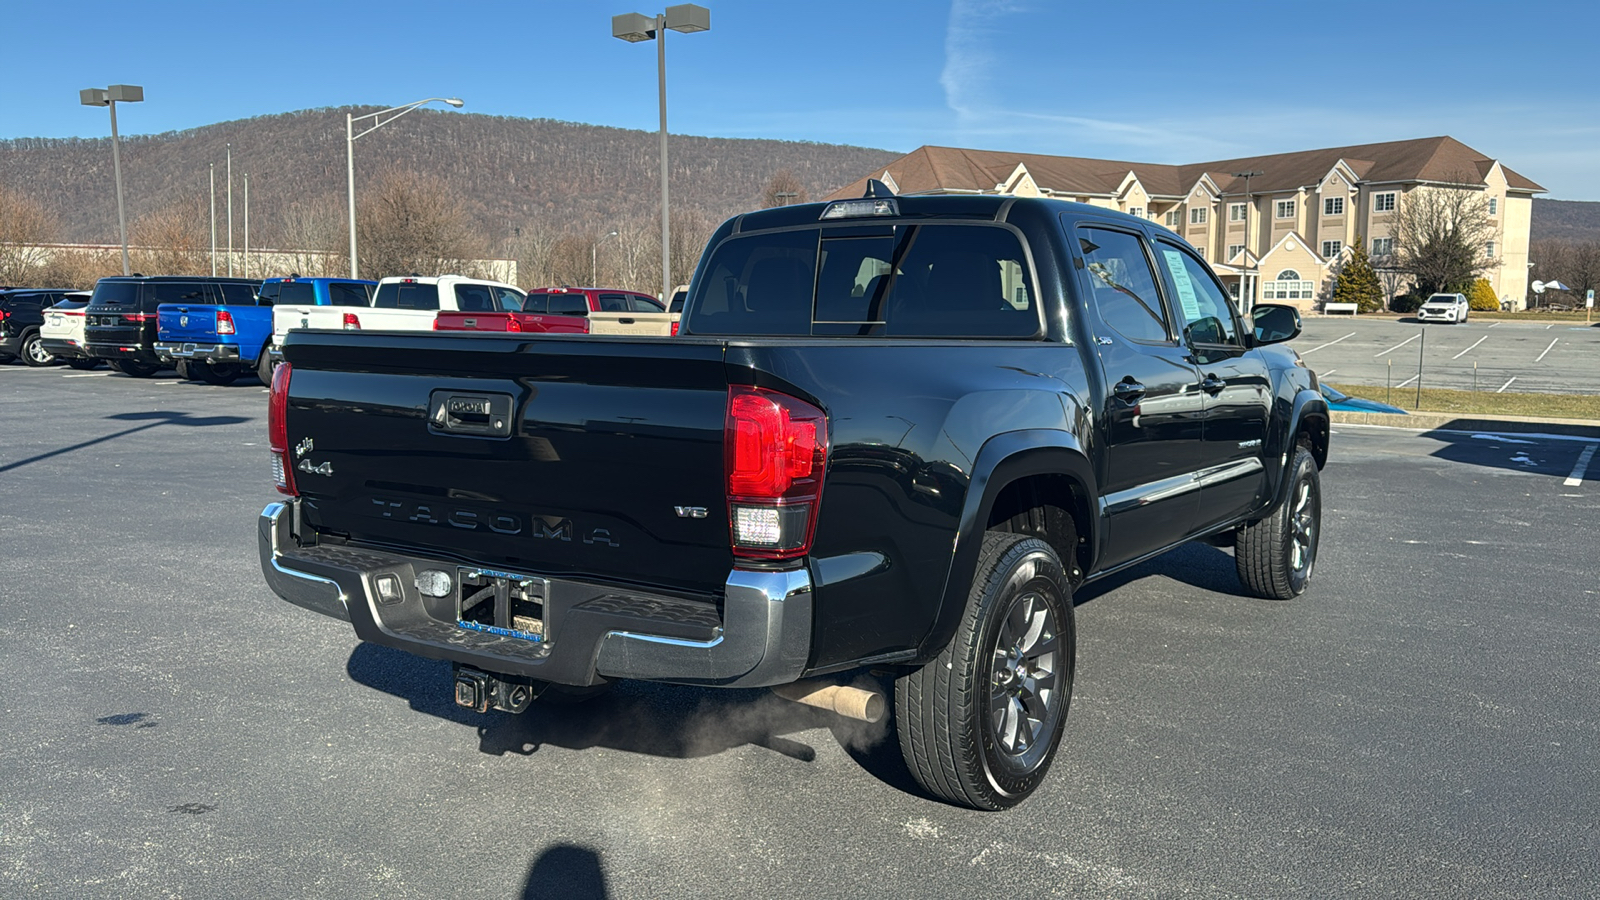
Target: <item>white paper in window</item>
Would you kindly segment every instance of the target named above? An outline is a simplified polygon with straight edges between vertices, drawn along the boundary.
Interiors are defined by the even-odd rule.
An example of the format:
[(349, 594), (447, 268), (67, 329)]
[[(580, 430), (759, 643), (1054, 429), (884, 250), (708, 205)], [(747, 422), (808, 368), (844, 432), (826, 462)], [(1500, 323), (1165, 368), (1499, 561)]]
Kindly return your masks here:
[(1163, 254), (1166, 264), (1175, 284), (1186, 320), (1190, 322), (1198, 321), (1202, 317), (1194, 288), (1181, 252), (1163, 249)]

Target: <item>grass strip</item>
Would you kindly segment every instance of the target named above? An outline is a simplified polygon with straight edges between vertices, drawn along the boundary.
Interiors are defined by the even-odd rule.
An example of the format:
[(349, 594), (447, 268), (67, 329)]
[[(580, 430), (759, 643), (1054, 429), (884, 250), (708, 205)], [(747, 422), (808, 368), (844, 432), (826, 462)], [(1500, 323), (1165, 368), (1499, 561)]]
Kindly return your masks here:
[(1423, 388), (1419, 404), (1415, 386), (1387, 389), (1383, 386), (1332, 384), (1339, 390), (1351, 396), (1388, 403), (1415, 412), (1600, 420), (1600, 395), (1569, 395), (1522, 393), (1495, 393), (1491, 390), (1470, 391)]

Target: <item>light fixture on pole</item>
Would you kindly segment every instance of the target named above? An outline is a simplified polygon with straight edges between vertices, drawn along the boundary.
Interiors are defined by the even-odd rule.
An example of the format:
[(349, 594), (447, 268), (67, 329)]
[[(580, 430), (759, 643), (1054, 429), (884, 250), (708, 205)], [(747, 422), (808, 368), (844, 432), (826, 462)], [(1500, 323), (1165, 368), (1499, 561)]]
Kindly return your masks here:
[(652, 17), (637, 13), (612, 16), (613, 36), (629, 42), (639, 42), (654, 39), (658, 45), (658, 84), (660, 123), (660, 167), (662, 214), (662, 299), (664, 303), (671, 295), (670, 242), (668, 172), (668, 138), (666, 104), (664, 30), (672, 30), (687, 33), (708, 31), (710, 27), (709, 9), (693, 4), (668, 6), (664, 13)]
[(1253, 307), (1253, 293), (1251, 289), (1249, 277), (1250, 271), (1251, 249), (1249, 213), (1251, 206), (1250, 178), (1265, 174), (1258, 170), (1233, 173), (1234, 177), (1243, 178), (1245, 183), (1245, 196), (1242, 243), (1244, 247), (1241, 271), (1241, 293), (1240, 300), (1241, 312), (1249, 312)]
[(618, 236), (619, 232), (613, 230), (600, 238), (592, 242), (592, 255), (591, 280), (590, 287), (598, 287), (597, 270), (597, 248), (599, 244), (612, 237)]
[[(432, 102), (441, 102), (455, 108), (460, 108), (465, 104), (461, 99), (433, 97), (359, 116), (347, 115), (347, 176), (349, 219), (350, 275), (351, 279), (358, 278), (355, 193), (353, 152), (354, 141), (422, 106)], [(374, 123), (357, 134), (354, 129), (354, 122), (372, 118)]]
[(774, 197), (778, 202), (779, 207), (789, 205), (790, 201), (798, 196), (798, 192), (789, 191), (774, 192)]
[(131, 275), (122, 182), (120, 172), (119, 138), (116, 117), (116, 102), (142, 102), (144, 98), (142, 86), (129, 85), (111, 85), (105, 89), (92, 88), (80, 90), (80, 104), (88, 106), (105, 106), (110, 108), (114, 173), (118, 210), (119, 229), (122, 251), (123, 275)]

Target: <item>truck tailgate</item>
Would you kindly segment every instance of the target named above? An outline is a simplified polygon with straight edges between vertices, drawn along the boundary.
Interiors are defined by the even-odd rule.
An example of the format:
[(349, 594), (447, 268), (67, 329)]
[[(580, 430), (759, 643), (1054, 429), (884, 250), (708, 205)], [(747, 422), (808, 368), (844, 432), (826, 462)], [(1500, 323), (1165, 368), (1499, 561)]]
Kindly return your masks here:
[(158, 340), (170, 342), (202, 342), (213, 343), (217, 342), (216, 321), (218, 306), (186, 304), (163, 304), (158, 307)]
[(359, 541), (532, 574), (565, 575), (670, 586), (695, 593), (719, 590), (731, 565), (725, 494), (723, 443), (728, 388), (721, 343), (476, 334), (324, 333), (295, 331), (284, 346), (292, 371), (287, 419), (289, 446), (294, 448), (295, 477), (309, 525)]

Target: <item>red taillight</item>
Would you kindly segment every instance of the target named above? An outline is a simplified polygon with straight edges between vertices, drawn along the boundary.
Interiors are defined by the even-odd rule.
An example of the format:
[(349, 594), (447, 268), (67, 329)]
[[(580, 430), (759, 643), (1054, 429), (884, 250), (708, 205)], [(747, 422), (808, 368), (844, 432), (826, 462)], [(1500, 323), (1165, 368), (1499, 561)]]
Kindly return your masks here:
[(234, 322), (230, 313), (224, 310), (218, 310), (216, 317), (216, 333), (220, 335), (231, 335), (236, 333)]
[(678, 336), (680, 327), (680, 322), (675, 321), (671, 323), (671, 330), (670, 332), (672, 336)]
[(344, 330), (359, 330), (361, 327), (359, 319), (357, 315), (349, 312), (344, 312), (342, 319), (342, 325)]
[(730, 386), (724, 440), (731, 541), (734, 555), (767, 559), (787, 559), (805, 556), (812, 542), (828, 451), (827, 420), (822, 410), (796, 398), (767, 389), (744, 386)]
[(147, 314), (140, 313), (136, 314), (125, 314), (121, 316), (122, 320), (126, 322), (141, 324), (153, 316)]
[(292, 370), (289, 363), (285, 362), (278, 365), (273, 373), (268, 412), (269, 446), (272, 458), (276, 487), (279, 492), (292, 496), (298, 496), (293, 474), (292, 461), (289, 450), (286, 420), (287, 403)]
[(506, 328), (506, 332), (523, 332), (523, 326), (516, 316), (512, 315), (507, 317)]

